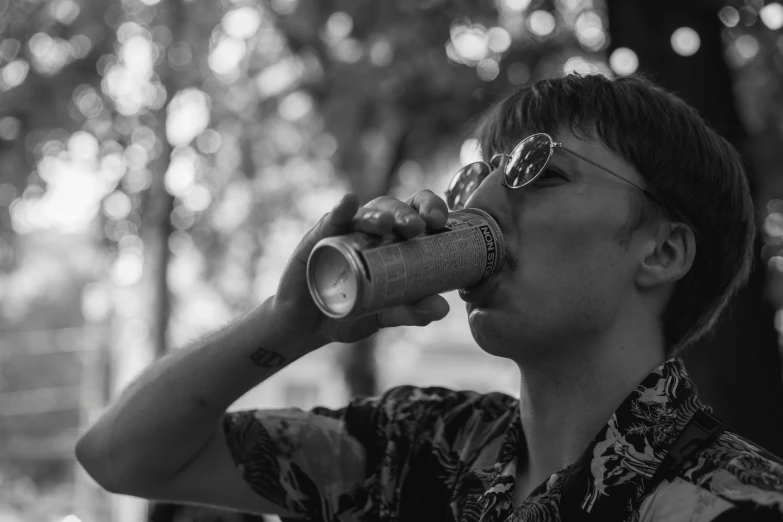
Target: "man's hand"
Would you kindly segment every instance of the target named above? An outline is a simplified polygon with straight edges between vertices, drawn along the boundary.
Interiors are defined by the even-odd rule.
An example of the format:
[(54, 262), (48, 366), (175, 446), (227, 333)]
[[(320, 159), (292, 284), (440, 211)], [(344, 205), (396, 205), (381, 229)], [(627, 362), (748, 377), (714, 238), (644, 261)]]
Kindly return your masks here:
[(287, 335), (304, 336), (315, 336), (326, 342), (354, 342), (370, 336), (378, 331), (378, 314), (382, 314), (381, 323), (385, 327), (407, 325), (424, 326), (433, 321), (442, 319), (449, 312), (449, 306), (443, 297), (436, 295), (360, 318), (336, 320), (326, 316), (317, 308), (309, 292), (306, 280), (306, 266), (309, 255), (316, 243), (323, 238), (347, 234), (356, 231), (379, 235), (394, 234), (404, 238), (412, 238), (424, 233), (426, 229), (439, 229), (445, 226), (448, 213), (446, 203), (428, 189), (414, 194), (404, 202), (389, 196), (379, 197), (360, 208), (357, 196), (347, 193), (328, 214), (324, 215), (316, 226), (307, 233), (296, 248), (285, 269), (272, 305), (280, 330)]

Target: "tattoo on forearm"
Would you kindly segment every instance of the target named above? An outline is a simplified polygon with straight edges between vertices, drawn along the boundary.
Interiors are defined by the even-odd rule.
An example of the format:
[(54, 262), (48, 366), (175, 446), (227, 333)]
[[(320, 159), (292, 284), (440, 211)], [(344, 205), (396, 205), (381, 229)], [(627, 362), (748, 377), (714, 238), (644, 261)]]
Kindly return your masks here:
[(286, 359), (277, 353), (271, 351), (261, 347), (250, 357), (254, 364), (263, 368), (280, 368), (286, 361)]

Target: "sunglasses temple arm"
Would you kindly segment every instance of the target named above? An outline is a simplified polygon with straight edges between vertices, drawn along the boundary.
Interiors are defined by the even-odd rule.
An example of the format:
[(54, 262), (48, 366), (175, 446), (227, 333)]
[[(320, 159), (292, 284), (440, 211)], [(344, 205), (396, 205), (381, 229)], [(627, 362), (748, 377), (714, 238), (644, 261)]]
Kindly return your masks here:
[(560, 144), (558, 144), (559, 148), (580, 159), (608, 173), (617, 178), (622, 180), (643, 191), (646, 193), (650, 193), (648, 190), (630, 181), (595, 162), (577, 153), (566, 148)]
[(680, 212), (671, 208), (662, 201), (658, 196), (646, 189), (630, 181), (606, 168), (579, 154), (566, 148), (559, 143), (554, 145), (582, 160), (626, 182), (639, 189), (652, 198), (665, 208), (669, 208), (675, 215), (693, 230), (694, 234), (698, 235), (696, 227), (691, 223), (689, 219)]

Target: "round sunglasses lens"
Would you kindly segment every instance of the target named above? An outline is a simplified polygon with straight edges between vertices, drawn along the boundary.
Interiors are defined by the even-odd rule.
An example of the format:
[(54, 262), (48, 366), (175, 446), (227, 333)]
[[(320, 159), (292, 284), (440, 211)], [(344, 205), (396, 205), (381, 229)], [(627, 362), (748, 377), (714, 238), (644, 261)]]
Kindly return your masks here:
[(446, 192), (446, 202), (449, 208), (453, 210), (464, 208), (465, 203), (468, 199), (483, 181), (490, 174), (487, 164), (482, 162), (478, 162), (467, 165), (459, 170), (452, 180)]
[(518, 187), (523, 186), (531, 182), (543, 169), (546, 165), (551, 154), (551, 146), (552, 142), (548, 135), (542, 134), (536, 134), (522, 141), (514, 148), (506, 165), (505, 174), (505, 179), (507, 184), (512, 187)]

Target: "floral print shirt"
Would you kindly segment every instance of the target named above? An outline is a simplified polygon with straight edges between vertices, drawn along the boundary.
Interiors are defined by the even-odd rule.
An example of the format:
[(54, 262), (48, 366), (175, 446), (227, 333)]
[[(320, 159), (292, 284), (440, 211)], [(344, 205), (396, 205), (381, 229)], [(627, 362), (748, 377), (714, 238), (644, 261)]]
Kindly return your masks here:
[(671, 358), (644, 379), (610, 418), (578, 460), (540, 484), (519, 507), (514, 502), (517, 456), (526, 444), (519, 417), (518, 399), (499, 393), (482, 394), (438, 388), (395, 387), (380, 397), (357, 399), (341, 410), (254, 410), (226, 413), (223, 424), (229, 448), (243, 477), (259, 495), (288, 511), (311, 521), (534, 522), (580, 521), (613, 522), (678, 522), (783, 521), (783, 461), (729, 430), (686, 462), (676, 477), (651, 485), (651, 478), (696, 410), (708, 408), (700, 403), (683, 364)]

